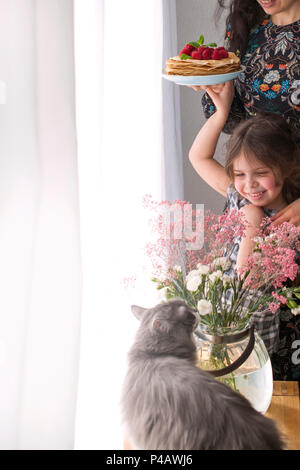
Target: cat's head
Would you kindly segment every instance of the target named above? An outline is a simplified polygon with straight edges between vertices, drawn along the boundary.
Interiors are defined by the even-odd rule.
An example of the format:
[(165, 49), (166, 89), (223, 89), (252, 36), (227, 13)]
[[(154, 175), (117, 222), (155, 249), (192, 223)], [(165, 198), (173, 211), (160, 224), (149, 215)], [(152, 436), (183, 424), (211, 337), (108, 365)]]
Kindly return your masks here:
[(193, 337), (193, 332), (197, 326), (199, 321), (198, 313), (190, 307), (181, 299), (174, 299), (167, 302), (160, 303), (153, 308), (144, 308), (134, 305), (130, 309), (141, 322), (137, 333), (135, 347), (154, 354), (171, 354), (182, 357), (187, 357), (195, 348)]

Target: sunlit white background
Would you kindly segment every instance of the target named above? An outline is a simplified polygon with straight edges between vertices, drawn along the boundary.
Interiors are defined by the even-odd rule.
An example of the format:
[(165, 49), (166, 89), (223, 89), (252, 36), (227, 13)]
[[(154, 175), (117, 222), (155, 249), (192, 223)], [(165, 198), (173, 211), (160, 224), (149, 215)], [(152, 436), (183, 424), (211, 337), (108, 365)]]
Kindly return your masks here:
[(130, 303), (138, 303), (149, 307), (153, 302), (153, 292), (150, 279), (133, 291), (125, 291), (119, 281), (124, 277), (139, 274), (144, 256), (142, 250), (149, 230), (142, 205), (143, 194), (150, 193), (156, 199), (160, 200), (162, 196), (163, 153), (161, 79), (162, 49), (162, 8), (160, 0), (152, 2), (108, 0), (104, 2), (75, 0), (75, 45), (77, 122), (83, 289), (79, 384), (76, 425), (75, 448), (98, 449), (122, 448), (123, 440), (120, 424), (119, 397), (121, 385), (126, 366), (126, 353), (132, 341), (137, 322), (130, 312)]

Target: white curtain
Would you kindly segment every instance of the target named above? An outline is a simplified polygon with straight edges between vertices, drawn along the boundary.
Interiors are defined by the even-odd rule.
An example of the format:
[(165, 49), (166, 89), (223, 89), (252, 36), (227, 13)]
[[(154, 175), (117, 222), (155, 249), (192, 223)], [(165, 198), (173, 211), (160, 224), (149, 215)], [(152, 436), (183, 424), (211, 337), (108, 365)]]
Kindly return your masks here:
[(73, 46), (73, 0), (0, 0), (0, 80), (6, 84), (6, 102), (0, 106), (0, 342), (0, 449), (71, 449), (73, 445), (78, 360), (81, 286), (75, 116)]
[[(119, 406), (120, 388), (126, 368), (126, 353), (132, 342), (137, 323), (130, 311), (130, 303), (152, 306), (157, 299), (150, 280), (141, 269), (145, 257), (142, 250), (149, 232), (146, 215), (142, 205), (143, 194), (150, 193), (155, 199), (183, 197), (180, 127), (175, 117), (179, 104), (178, 90), (171, 84), (162, 84), (161, 73), (166, 56), (176, 53), (175, 1), (149, 0), (144, 1), (136, 0), (75, 0), (75, 39), (77, 116), (83, 273), (83, 297), (79, 389), (77, 409), (75, 449), (120, 449), (123, 445)], [(134, 291), (125, 291), (120, 284), (121, 278), (135, 273), (141, 278)], [(163, 86), (169, 100), (163, 100)]]
[[(181, 116), (179, 87), (172, 84), (168, 81), (164, 80), (162, 83), (163, 89), (163, 124), (164, 146), (165, 178), (165, 198), (171, 201), (178, 199), (184, 200), (183, 155), (182, 156), (181, 122)], [(177, 29), (176, 1), (172, 0), (161, 0), (163, 7), (163, 65), (169, 57), (177, 56), (178, 52)]]
[(120, 283), (121, 278), (140, 273), (144, 257), (142, 249), (148, 234), (147, 215), (142, 207), (142, 196), (150, 192), (155, 199), (183, 197), (180, 135), (178, 91), (174, 85), (161, 80), (162, 65), (166, 57), (176, 53), (175, 1), (168, 0), (0, 0), (0, 384), (0, 449), (70, 449), (74, 448), (99, 449), (121, 448), (123, 444), (119, 411), (120, 388), (126, 368), (126, 354), (137, 325), (130, 311), (130, 303), (153, 306), (155, 295), (145, 274), (135, 290), (125, 291)]

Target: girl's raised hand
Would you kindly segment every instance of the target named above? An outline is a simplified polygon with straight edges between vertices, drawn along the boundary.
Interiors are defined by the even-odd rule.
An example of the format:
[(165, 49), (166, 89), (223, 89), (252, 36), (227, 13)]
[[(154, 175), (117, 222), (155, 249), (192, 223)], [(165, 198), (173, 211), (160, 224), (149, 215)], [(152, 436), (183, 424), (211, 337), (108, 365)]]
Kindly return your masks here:
[(212, 100), (213, 101), (217, 111), (220, 111), (223, 115), (227, 116), (230, 110), (231, 105), (234, 97), (234, 85), (233, 80), (217, 85), (203, 86), (188, 86), (196, 91), (205, 90)]
[(223, 86), (221, 90), (217, 92), (213, 90), (213, 87), (205, 87), (206, 91), (212, 100), (218, 113), (228, 116), (234, 96), (234, 85), (233, 80), (223, 83)]

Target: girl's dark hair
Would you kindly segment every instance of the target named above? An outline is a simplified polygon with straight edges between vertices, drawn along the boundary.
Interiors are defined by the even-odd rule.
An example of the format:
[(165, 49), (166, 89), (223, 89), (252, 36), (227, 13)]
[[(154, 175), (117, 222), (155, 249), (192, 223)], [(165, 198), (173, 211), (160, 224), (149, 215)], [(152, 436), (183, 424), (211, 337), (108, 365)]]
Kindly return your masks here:
[(229, 13), (226, 20), (226, 31), (230, 29), (230, 36), (225, 35), (225, 38), (228, 45), (228, 49), (233, 52), (240, 51), (242, 57), (246, 51), (249, 39), (250, 32), (253, 27), (263, 21), (266, 16), (266, 14), (262, 8), (256, 0), (229, 0), (229, 2), (225, 0), (218, 0), (218, 3), (215, 16), (217, 20), (224, 9), (229, 9)]
[(295, 139), (292, 129), (282, 116), (268, 112), (261, 112), (255, 116), (239, 124), (234, 131), (227, 143), (227, 150), (225, 164), (225, 170), (232, 181), (234, 180), (233, 167), (233, 161), (243, 152), (247, 155), (254, 156), (274, 171), (275, 179), (279, 175), (284, 182), (282, 191), (285, 201), (289, 204), (299, 197), (300, 179), (300, 149)]

